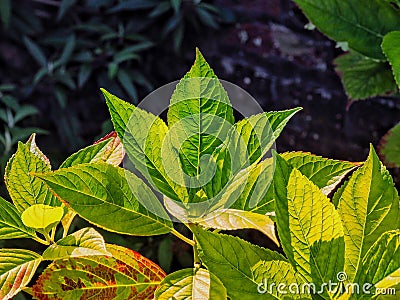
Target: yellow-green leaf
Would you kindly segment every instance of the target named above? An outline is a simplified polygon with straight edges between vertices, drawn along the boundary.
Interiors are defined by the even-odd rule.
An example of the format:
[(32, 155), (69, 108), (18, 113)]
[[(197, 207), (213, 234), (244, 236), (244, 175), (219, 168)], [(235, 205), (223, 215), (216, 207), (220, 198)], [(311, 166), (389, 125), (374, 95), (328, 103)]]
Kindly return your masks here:
[(202, 172), (201, 167), (201, 158), (205, 155), (211, 155), (215, 148), (225, 140), (234, 121), (233, 111), (227, 93), (215, 74), (198, 49), (196, 49), (196, 58), (192, 67), (177, 85), (175, 90), (171, 98), (167, 117), (169, 130), (175, 134), (173, 142), (176, 148), (179, 152), (179, 158), (182, 168), (187, 175), (196, 178)]
[(244, 229), (249, 228), (258, 230), (263, 233), (267, 236), (279, 246), (278, 240), (275, 234), (275, 226), (273, 221), (266, 215), (240, 210), (232, 209), (219, 209), (208, 214), (203, 217), (199, 220), (194, 220), (192, 221), (201, 225), (206, 228), (211, 228), (223, 230), (231, 230)]
[(41, 256), (34, 252), (28, 250), (16, 249), (0, 249), (0, 299), (5, 300), (12, 299), (16, 294), (20, 292), (22, 288), (29, 284), (30, 281), (34, 275), (37, 268), (41, 260)]
[[(272, 299), (312, 299), (311, 295), (307, 293), (307, 289), (302, 287), (306, 282), (300, 274), (296, 272), (292, 265), (288, 262), (280, 260), (276, 261), (264, 261), (262, 260), (252, 267), (252, 272), (256, 282), (258, 282), (257, 288), (259, 293), (265, 295), (266, 300), (269, 296)], [(301, 293), (303, 288), (306, 293)], [(278, 291), (278, 285), (281, 285), (279, 289)]]
[(125, 155), (125, 151), (119, 138), (115, 131), (110, 133), (92, 145), (80, 150), (69, 157), (61, 164), (60, 168), (65, 168), (80, 164), (86, 163), (99, 162), (104, 162), (112, 164), (116, 166), (120, 165)]
[(53, 226), (60, 222), (62, 218), (65, 210), (61, 207), (54, 207), (47, 205), (41, 204), (37, 204), (29, 207), (22, 213), (21, 218), (25, 226), (36, 229), (45, 229), (49, 227), (49, 226)]
[(50, 246), (44, 251), (42, 255), (43, 259), (48, 260), (55, 260), (72, 257), (76, 257), (96, 255), (107, 255), (111, 256), (111, 254), (106, 250), (106, 246), (102, 235), (92, 228), (84, 228), (59, 240), (54, 244)]
[(227, 300), (227, 292), (221, 281), (213, 274), (207, 270), (201, 268), (197, 269), (182, 269), (166, 276), (156, 291), (155, 295), (155, 299), (160, 300), (180, 299), (195, 300)]
[(32, 238), (36, 237), (34, 230), (24, 225), (21, 220), (21, 216), (16, 207), (4, 199), (0, 197), (0, 239), (28, 238)]
[(339, 215), (334, 206), (326, 196), (309, 180), (296, 169), (287, 166), (287, 162), (279, 156), (276, 156), (276, 177), (282, 178), (282, 182), (277, 182), (274, 184), (284, 184), (283, 190), (277, 194), (275, 201), (277, 226), (282, 246), (289, 260), (297, 271), (309, 282), (313, 282), (317, 285), (327, 282), (336, 280), (337, 273), (343, 270), (344, 262), (344, 247), (343, 230)]
[(153, 187), (174, 200), (187, 201), (187, 192), (185, 187), (180, 186), (170, 179), (168, 174), (165, 169), (162, 161), (161, 148), (168, 130), (166, 125), (163, 120), (156, 116), (132, 105), (124, 101), (102, 89), (111, 117), (115, 130), (124, 146), (129, 158), (137, 170), (141, 172)]
[(226, 288), (230, 299), (241, 299), (246, 300), (261, 299), (265, 299), (265, 295), (261, 294), (257, 291), (258, 282), (253, 273), (252, 267), (261, 261), (287, 261), (284, 257), (276, 252), (251, 244), (248, 242), (233, 236), (206, 231), (197, 226), (192, 226), (191, 228), (194, 234), (199, 247), (199, 255), (202, 261), (209, 271), (217, 276), (222, 282)]
[[(384, 233), (374, 244), (370, 249), (362, 261), (355, 277), (355, 281), (361, 286), (366, 283), (374, 285), (376, 287), (371, 289), (372, 294), (376, 294), (376, 288), (384, 288), (388, 289), (394, 287), (400, 283), (400, 230), (395, 230)], [(400, 293), (400, 290), (396, 291)]]
[(311, 181), (320, 188), (323, 193), (327, 195), (338, 186), (347, 174), (357, 168), (361, 164), (352, 162), (323, 158), (323, 157), (304, 152), (288, 152), (280, 154), (288, 163), (297, 169)]
[(344, 228), (346, 248), (345, 255), (345, 271), (348, 276), (349, 280), (353, 280), (360, 265), (365, 256), (371, 247), (380, 236), (386, 231), (398, 229), (400, 224), (399, 213), (399, 196), (392, 179), (389, 173), (379, 160), (374, 149), (371, 147), (370, 154), (363, 166), (356, 171), (354, 173), (344, 187), (338, 191), (338, 209)]
[(96, 225), (111, 231), (134, 235), (156, 235), (170, 232), (173, 226), (167, 214), (155, 195), (145, 183), (135, 175), (127, 170), (104, 163), (91, 163), (61, 169), (51, 173), (34, 175), (44, 181), (59, 198), (70, 208), (76, 212), (83, 218)]
[(15, 206), (21, 213), (33, 204), (43, 204), (53, 206), (60, 206), (61, 202), (51, 193), (45, 184), (38, 179), (30, 175), (30, 173), (37, 172), (47, 172), (51, 170), (48, 162), (34, 143), (34, 139), (30, 139), (26, 144), (19, 142), (17, 151), (10, 160), (7, 166), (7, 170), (5, 178), (6, 185), (11, 198)]

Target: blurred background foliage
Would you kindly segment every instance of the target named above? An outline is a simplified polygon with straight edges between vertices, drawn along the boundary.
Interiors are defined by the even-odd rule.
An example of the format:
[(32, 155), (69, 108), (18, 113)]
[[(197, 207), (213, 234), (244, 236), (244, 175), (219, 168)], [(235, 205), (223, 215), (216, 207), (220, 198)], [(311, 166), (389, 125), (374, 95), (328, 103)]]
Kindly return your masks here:
[[(34, 106), (24, 106), (25, 113), (16, 117), (15, 122), (38, 114), (35, 106), (41, 113), (39, 118), (29, 118), (32, 124), (47, 128), (53, 135), (56, 130), (60, 144), (56, 146), (73, 151), (83, 146), (90, 135), (93, 139), (93, 130), (89, 128), (93, 124), (103, 123), (106, 118), (105, 111), (96, 111), (99, 101), (98, 88), (104, 87), (116, 94), (135, 103), (142, 97), (154, 89), (154, 83), (144, 64), (143, 57), (162, 47), (178, 56), (182, 50), (181, 45), (188, 39), (192, 39), (203, 30), (218, 29), (221, 23), (234, 21), (232, 13), (204, 1), (196, 0), (185, 1), (177, 0), (130, 0), (126, 1), (100, 0), (79, 1), (75, 0), (0, 0), (0, 7), (2, 26), (1, 31), (2, 37), (0, 49), (0, 56), (7, 69), (1, 76), (1, 92), (8, 92), (1, 99), (5, 107), (0, 116), (5, 123), (5, 133), (1, 141), (5, 148), (5, 153), (9, 153), (16, 140), (21, 139), (22, 133), (15, 128), (9, 117), (16, 108), (18, 102), (28, 102)], [(111, 124), (106, 121), (103, 125), (103, 132), (96, 132), (96, 136), (111, 130)]]

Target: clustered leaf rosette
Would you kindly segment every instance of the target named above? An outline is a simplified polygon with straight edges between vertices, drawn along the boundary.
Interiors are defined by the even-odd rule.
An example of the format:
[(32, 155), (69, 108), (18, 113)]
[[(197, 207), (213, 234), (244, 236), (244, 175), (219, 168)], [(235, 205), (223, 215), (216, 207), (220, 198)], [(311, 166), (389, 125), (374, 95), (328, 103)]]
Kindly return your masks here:
[[(365, 163), (354, 163), (329, 159), (303, 152), (276, 153), (270, 150), (286, 124), (299, 109), (256, 114), (235, 122), (233, 110), (227, 93), (202, 55), (197, 51), (194, 66), (177, 85), (172, 95), (166, 124), (160, 117), (134, 106), (103, 90), (116, 133), (70, 156), (57, 171), (52, 171), (48, 160), (31, 139), (25, 144), (20, 143), (17, 153), (12, 157), (6, 169), (6, 183), (14, 205), (0, 198), (0, 239), (29, 237), (48, 246), (41, 255), (28, 250), (1, 249), (0, 256), (1, 297), (7, 300), (23, 289), (38, 299), (323, 299), (358, 299), (376, 297), (383, 291), (398, 291), (400, 284), (400, 239), (399, 198), (391, 177), (372, 148)], [(105, 243), (103, 237), (93, 228), (87, 228), (68, 234), (72, 220), (76, 215), (103, 229), (123, 234), (141, 236), (172, 234), (193, 246), (194, 266), (166, 275), (159, 266), (130, 249)], [(257, 229), (280, 251), (273, 251), (250, 243), (238, 237), (219, 232), (240, 229)], [(53, 260), (31, 289), (27, 286), (41, 260)], [(174, 220), (183, 223), (194, 236), (176, 230)], [(350, 292), (348, 285), (369, 288), (357, 294)], [(59, 239), (55, 229), (61, 223), (64, 235)], [(119, 167), (126, 152), (125, 168)]]

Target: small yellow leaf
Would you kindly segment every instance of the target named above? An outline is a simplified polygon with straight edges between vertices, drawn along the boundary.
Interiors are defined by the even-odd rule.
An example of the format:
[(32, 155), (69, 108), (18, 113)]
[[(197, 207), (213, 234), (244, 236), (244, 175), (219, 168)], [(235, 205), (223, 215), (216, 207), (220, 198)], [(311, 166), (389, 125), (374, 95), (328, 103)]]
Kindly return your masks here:
[(37, 204), (27, 208), (22, 214), (21, 217), (23, 223), (26, 226), (37, 229), (43, 229), (47, 228), (50, 224), (58, 223), (62, 218), (65, 210), (61, 207), (54, 207), (47, 205), (41, 204)]

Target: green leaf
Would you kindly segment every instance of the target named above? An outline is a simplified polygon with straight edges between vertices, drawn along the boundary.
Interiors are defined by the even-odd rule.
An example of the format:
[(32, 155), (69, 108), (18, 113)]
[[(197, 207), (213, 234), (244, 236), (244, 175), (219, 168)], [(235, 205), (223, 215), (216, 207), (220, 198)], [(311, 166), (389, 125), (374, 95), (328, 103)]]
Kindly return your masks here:
[(29, 52), (32, 56), (39, 64), (42, 67), (46, 69), (47, 67), (47, 60), (45, 55), (38, 45), (30, 39), (28, 37), (24, 36), (23, 39), (23, 41)]
[(226, 289), (218, 278), (207, 270), (203, 269), (197, 269), (193, 268), (191, 269), (183, 269), (175, 272), (165, 277), (161, 284), (157, 289), (155, 295), (155, 299), (161, 300), (178, 299), (185, 299), (190, 300), (194, 299), (205, 300), (209, 299), (222, 300), (226, 300), (227, 296)]
[[(223, 190), (226, 184), (234, 180), (237, 172), (264, 157), (280, 134), (284, 127), (293, 115), (301, 109), (297, 109), (259, 114), (237, 122), (230, 132), (228, 141), (226, 146), (222, 145), (215, 149), (212, 157), (216, 166), (215, 174), (211, 180), (203, 188), (209, 199), (215, 196)], [(269, 202), (265, 197), (271, 180), (273, 171), (268, 164), (260, 163), (260, 165), (250, 171), (245, 188), (237, 200), (233, 205), (233, 208), (239, 208), (245, 210), (259, 210), (260, 213), (268, 212)]]
[(202, 218), (209, 213), (218, 209), (229, 208), (256, 212), (263, 214), (274, 211), (272, 200), (268, 194), (268, 189), (272, 179), (274, 166), (272, 159), (267, 159), (258, 164), (254, 164), (242, 170), (226, 184), (216, 197), (210, 198), (209, 201), (204, 201), (207, 197), (206, 193), (202, 190), (194, 194), (194, 198), (190, 206), (180, 205), (171, 201), (167, 198), (164, 199), (165, 204), (170, 213), (179, 219), (184, 222), (192, 222), (193, 219)]
[(102, 235), (92, 228), (84, 228), (61, 239), (47, 248), (43, 253), (42, 256), (44, 260), (55, 260), (67, 258), (79, 257), (84, 256), (100, 255), (104, 255), (113, 256), (106, 250), (106, 246)]
[(64, 65), (68, 63), (75, 47), (76, 41), (75, 35), (73, 34), (67, 38), (65, 46), (61, 55), (59, 59), (54, 63), (56, 64), (60, 63), (58, 64)]
[(295, 108), (289, 110), (270, 112), (254, 115), (248, 118), (242, 120), (236, 123), (235, 127), (239, 134), (239, 136), (247, 146), (247, 150), (249, 157), (249, 164), (253, 163), (265, 155), (279, 136), (282, 131), (288, 122), (296, 113), (303, 108)]
[(173, 141), (176, 149), (179, 149), (179, 155), (183, 169), (188, 176), (196, 176), (200, 175), (200, 162), (202, 155), (211, 154), (216, 146), (226, 139), (230, 125), (234, 123), (233, 111), (227, 93), (222, 86), (215, 74), (198, 49), (196, 51), (196, 59), (191, 69), (177, 85), (175, 90), (171, 98), (167, 117), (168, 119), (168, 126), (173, 132), (177, 139)]
[[(262, 294), (268, 294), (265, 296), (266, 300), (269, 295), (271, 299), (312, 299), (310, 295), (302, 292), (302, 288), (305, 281), (300, 274), (296, 273), (291, 264), (285, 261), (279, 260), (281, 261), (261, 261), (252, 267), (253, 276), (256, 282), (259, 282), (258, 291)], [(278, 284), (284, 284), (283, 293), (278, 292)], [(307, 292), (309, 290), (303, 289)], [(290, 287), (294, 285), (294, 288)]]
[(377, 96), (384, 96), (396, 92), (397, 88), (389, 63), (371, 59), (354, 51), (350, 51), (350, 52), (340, 56), (335, 61), (337, 73), (340, 75), (346, 93), (351, 100), (359, 100)]
[(116, 166), (120, 165), (124, 157), (125, 153), (124, 149), (121, 142), (119, 138), (115, 132), (110, 133), (92, 145), (80, 150), (69, 157), (61, 164), (60, 168), (65, 168), (85, 163), (104, 162), (112, 164)]
[(57, 21), (60, 21), (71, 7), (72, 6), (78, 1), (76, 0), (62, 0), (59, 9), (57, 17)]
[(384, 135), (381, 140), (379, 146), (379, 153), (384, 163), (389, 167), (400, 167), (400, 123), (389, 130), (389, 132)]
[[(102, 89), (105, 98), (110, 112), (112, 121), (115, 129), (124, 146), (128, 156), (134, 165), (155, 189), (166, 195), (171, 199), (185, 201), (187, 194), (186, 188), (180, 186), (170, 179), (165, 170), (162, 162), (161, 147), (167, 133), (168, 129), (165, 123), (159, 118), (122, 100)], [(142, 129), (147, 127), (147, 131)]]
[(4, 24), (5, 28), (8, 28), (9, 23), (11, 15), (12, 6), (11, 4), (11, 0), (0, 0), (0, 17), (3, 24)]
[[(274, 205), (271, 196), (270, 188), (273, 181), (274, 168), (275, 168), (273, 160), (269, 158), (255, 165), (251, 165), (246, 172), (246, 170), (239, 172), (236, 178), (231, 185), (237, 185), (237, 187), (240, 191), (240, 195), (236, 196), (236, 200), (231, 207), (232, 208), (255, 212), (261, 214), (269, 213), (274, 211)], [(227, 191), (228, 191), (232, 188), (228, 186)], [(231, 203), (232, 199), (228, 202)], [(226, 195), (222, 196), (226, 198)], [(244, 185), (244, 187), (240, 187)]]
[(12, 298), (21, 291), (21, 289), (28, 285), (41, 261), (41, 256), (32, 251), (19, 249), (8, 249), (2, 248), (0, 251), (0, 298), (3, 300), (8, 300)]
[(22, 105), (17, 111), (14, 117), (14, 122), (16, 123), (26, 118), (26, 117), (38, 114), (38, 110), (34, 106), (28, 105)]
[[(35, 175), (48, 185), (52, 190), (66, 205), (77, 213), (83, 218), (96, 225), (108, 230), (124, 234), (137, 235), (156, 235), (170, 232), (173, 226), (163, 207), (150, 189), (143, 181), (127, 170), (104, 163), (90, 163), (61, 169), (55, 172)], [(150, 213), (146, 207), (151, 208), (157, 215)]]
[(275, 229), (274, 222), (266, 215), (240, 210), (233, 209), (219, 209), (208, 214), (204, 216), (199, 220), (194, 220), (192, 221), (206, 228), (211, 228), (223, 230), (231, 230), (244, 229), (249, 228), (258, 230), (266, 235), (278, 245), (279, 245), (278, 239), (275, 234)]
[(79, 88), (82, 88), (88, 80), (90, 77), (93, 71), (93, 69), (91, 65), (87, 63), (86, 64), (82, 64), (79, 70), (78, 79), (78, 84)]
[(329, 37), (339, 42), (347, 41), (350, 47), (358, 52), (375, 59), (386, 60), (380, 46), (384, 35), (391, 31), (400, 29), (400, 12), (386, 2), (381, 0), (348, 0), (344, 1), (330, 0), (321, 1), (319, 0), (294, 0), (314, 25), (321, 31)]
[(172, 239), (168, 236), (166, 236), (160, 243), (158, 247), (157, 256), (160, 267), (167, 272), (169, 272), (170, 271), (173, 258), (173, 248), (172, 250), (173, 243)]
[(395, 289), (395, 293), (398, 294), (400, 291), (400, 269), (397, 269), (397, 270), (389, 275), (379, 282), (375, 284), (375, 287), (380, 289), (384, 289), (386, 290), (390, 288)]
[(159, 1), (153, 0), (127, 0), (121, 2), (113, 7), (106, 12), (109, 13), (116, 13), (122, 11), (132, 10), (133, 11), (151, 8), (157, 5)]
[(36, 133), (32, 133), (28, 140), (26, 144), (29, 148), (30, 152), (34, 154), (38, 157), (44, 162), (45, 162), (47, 166), (51, 169), (51, 165), (50, 161), (47, 157), (39, 148), (36, 143)]
[(107, 245), (106, 250), (112, 254), (112, 257), (96, 256), (89, 256), (56, 261), (49, 266), (38, 279), (32, 290), (35, 299), (42, 299), (45, 297), (50, 300), (61, 299), (65, 300), (86, 299), (152, 299), (154, 294), (155, 290), (165, 276), (164, 271), (158, 266), (148, 259), (142, 256), (138, 253), (130, 249), (115, 245)]
[(119, 81), (132, 100), (137, 103), (138, 99), (137, 91), (134, 85), (133, 85), (131, 76), (125, 71), (123, 69), (119, 69), (117, 75)]
[(8, 164), (5, 179), (6, 185), (11, 198), (15, 206), (21, 213), (33, 204), (43, 204), (53, 206), (60, 206), (61, 202), (50, 192), (45, 184), (38, 179), (30, 175), (30, 173), (37, 172), (46, 172), (50, 171), (49, 161), (39, 149), (36, 145), (33, 137), (25, 144), (19, 142), (17, 151), (10, 160)]
[(280, 154), (288, 163), (298, 170), (317, 186), (326, 195), (333, 191), (338, 184), (352, 171), (359, 165), (358, 163), (329, 159), (309, 153), (301, 152), (288, 152)]
[(338, 208), (344, 228), (346, 248), (345, 255), (345, 271), (350, 281), (353, 280), (358, 269), (370, 248), (381, 235), (387, 231), (400, 228), (399, 209), (399, 197), (389, 173), (379, 160), (372, 146), (371, 147), (370, 154), (363, 166), (356, 171), (354, 173), (344, 187), (339, 191), (340, 195)]
[(261, 261), (270, 261), (274, 260), (281, 261), (287, 261), (280, 254), (249, 243), (236, 237), (205, 231), (198, 227), (192, 226), (192, 230), (195, 236), (197, 242), (200, 247), (199, 254), (202, 261), (210, 272), (216, 275), (222, 282), (227, 290), (228, 296), (232, 299), (265, 299), (265, 296), (257, 292), (257, 285), (259, 284), (253, 275), (252, 267)]
[(0, 239), (4, 239), (27, 238), (32, 238), (36, 237), (35, 231), (30, 228), (26, 227), (21, 220), (20, 214), (14, 205), (13, 205), (4, 199), (0, 197)]
[(217, 18), (214, 16), (208, 11), (205, 8), (201, 7), (197, 7), (196, 12), (199, 18), (202, 22), (205, 25), (212, 28), (217, 29), (219, 28), (219, 26), (215, 19)]
[(382, 48), (384, 53), (388, 59), (392, 67), (394, 77), (397, 83), (398, 87), (400, 87), (400, 31), (394, 31), (385, 35), (383, 39)]
[(387, 288), (394, 286), (400, 283), (400, 277), (393, 276), (396, 271), (400, 270), (400, 230), (389, 231), (383, 234), (373, 245), (368, 251), (361, 264), (358, 270), (354, 281), (360, 284), (369, 283), (378, 286), (384, 286)]
[(29, 207), (22, 213), (21, 218), (22, 221), (25, 226), (36, 229), (46, 229), (50, 227), (54, 227), (58, 223), (60, 222), (62, 218), (65, 210), (61, 207), (54, 207), (46, 205), (41, 204), (37, 204)]
[(283, 249), (296, 272), (302, 275), (308, 282), (312, 282), (317, 285), (336, 280), (337, 273), (343, 271), (344, 259), (344, 245), (343, 230), (338, 212), (328, 198), (306, 177), (301, 172), (294, 168), (291, 170), (287, 163), (281, 157), (276, 155), (276, 167), (275, 176), (283, 180), (274, 182), (277, 185), (284, 185), (279, 191), (277, 186), (275, 190), (280, 192), (276, 194), (275, 202), (277, 226), (279, 235)]

